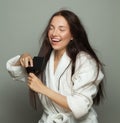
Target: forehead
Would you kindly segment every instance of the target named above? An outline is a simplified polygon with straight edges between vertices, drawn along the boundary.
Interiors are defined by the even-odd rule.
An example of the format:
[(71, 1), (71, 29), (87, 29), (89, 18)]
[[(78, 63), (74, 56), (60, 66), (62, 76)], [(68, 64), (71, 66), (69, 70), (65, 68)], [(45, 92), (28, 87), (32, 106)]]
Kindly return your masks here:
[(69, 28), (69, 25), (67, 21), (63, 16), (59, 15), (60, 16), (54, 16), (51, 21), (50, 24), (56, 26), (68, 26)]

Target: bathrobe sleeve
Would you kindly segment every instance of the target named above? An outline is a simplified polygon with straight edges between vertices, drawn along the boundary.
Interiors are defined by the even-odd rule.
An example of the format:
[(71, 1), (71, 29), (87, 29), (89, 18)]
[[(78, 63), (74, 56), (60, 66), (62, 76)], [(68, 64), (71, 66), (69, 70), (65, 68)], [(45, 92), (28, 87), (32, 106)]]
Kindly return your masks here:
[(72, 78), (73, 84), (72, 90), (72, 94), (68, 96), (67, 97), (67, 101), (70, 108), (73, 114), (76, 118), (80, 118), (88, 113), (91, 107), (92, 107), (93, 101), (93, 97), (97, 94), (98, 90), (97, 87), (102, 79), (103, 79), (103, 75), (100, 69), (99, 74), (96, 81), (94, 82), (95, 79), (97, 75), (97, 69), (95, 61), (88, 55), (84, 53), (78, 55), (76, 61), (76, 65), (75, 72)]
[(8, 60), (6, 64), (6, 68), (8, 71), (10, 75), (13, 79), (14, 80), (21, 81), (25, 82), (26, 80), (27, 74), (25, 70), (26, 69), (20, 66), (14, 66), (14, 65), (18, 60), (20, 57), (20, 55), (18, 55)]

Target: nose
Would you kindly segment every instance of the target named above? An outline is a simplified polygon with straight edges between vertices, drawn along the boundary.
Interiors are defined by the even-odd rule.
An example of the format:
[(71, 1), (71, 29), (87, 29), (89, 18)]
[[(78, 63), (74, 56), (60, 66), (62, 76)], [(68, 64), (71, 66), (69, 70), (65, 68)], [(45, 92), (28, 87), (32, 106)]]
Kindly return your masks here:
[(54, 36), (58, 35), (58, 31), (55, 29), (54, 31), (53, 29), (52, 35)]

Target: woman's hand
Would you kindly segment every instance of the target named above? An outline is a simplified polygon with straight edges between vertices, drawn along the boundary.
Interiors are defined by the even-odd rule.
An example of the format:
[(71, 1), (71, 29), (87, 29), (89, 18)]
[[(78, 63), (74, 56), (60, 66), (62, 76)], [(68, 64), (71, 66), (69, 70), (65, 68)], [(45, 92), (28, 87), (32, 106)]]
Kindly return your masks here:
[(28, 80), (28, 84), (29, 88), (38, 93), (43, 93), (45, 87), (43, 83), (41, 81), (35, 74), (31, 73), (29, 73)]
[(66, 110), (71, 111), (68, 105), (67, 100), (65, 96), (58, 93), (44, 85), (40, 79), (32, 73), (29, 73), (28, 80), (28, 84), (29, 88), (38, 93), (40, 93), (46, 96), (56, 103), (62, 107), (68, 109)]
[(32, 68), (33, 64), (33, 61), (31, 55), (27, 53), (23, 53), (25, 54), (22, 54), (16, 64), (15, 63), (16, 66), (21, 65), (22, 67), (26, 67), (31, 66)]

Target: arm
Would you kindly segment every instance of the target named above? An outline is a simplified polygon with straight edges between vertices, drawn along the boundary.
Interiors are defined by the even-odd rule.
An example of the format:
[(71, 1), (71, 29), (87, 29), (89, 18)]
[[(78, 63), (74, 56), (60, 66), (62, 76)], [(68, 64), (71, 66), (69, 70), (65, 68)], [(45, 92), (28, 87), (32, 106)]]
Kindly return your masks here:
[[(72, 78), (72, 80), (74, 84), (72, 88), (72, 95), (67, 96), (67, 101), (70, 108), (73, 113), (73, 114), (76, 118), (80, 118), (86, 115), (90, 110), (93, 104), (93, 99), (96, 95), (98, 91), (98, 86), (101, 81), (102, 80), (104, 76), (101, 70), (99, 70), (99, 72), (98, 77), (97, 74), (97, 67), (96, 63), (89, 55), (85, 54), (81, 53), (83, 54), (78, 55), (77, 59), (76, 60), (76, 65), (75, 72)], [(97, 76), (97, 78), (95, 77)], [(96, 81), (95, 79), (96, 78)]]
[[(27, 76), (25, 68), (27, 65), (28, 67), (28, 63), (30, 59), (30, 54), (29, 56), (26, 52), (25, 54), (21, 55), (22, 56), (18, 55), (8, 60), (6, 64), (6, 68), (11, 76), (14, 80), (25, 81), (26, 81), (26, 74)], [(25, 61), (22, 60), (23, 58), (24, 60)], [(32, 66), (32, 61), (31, 64)]]
[(33, 90), (38, 93), (40, 93), (47, 96), (48, 97), (57, 104), (64, 108), (66, 108), (67, 110), (71, 110), (70, 109), (67, 102), (67, 98), (65, 96), (58, 93), (52, 90), (43, 84), (40, 79), (36, 77), (33, 73), (30, 73), (28, 79), (28, 86)]

